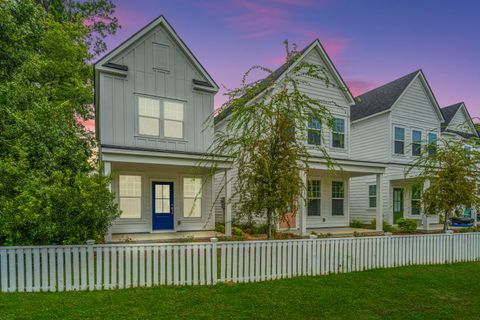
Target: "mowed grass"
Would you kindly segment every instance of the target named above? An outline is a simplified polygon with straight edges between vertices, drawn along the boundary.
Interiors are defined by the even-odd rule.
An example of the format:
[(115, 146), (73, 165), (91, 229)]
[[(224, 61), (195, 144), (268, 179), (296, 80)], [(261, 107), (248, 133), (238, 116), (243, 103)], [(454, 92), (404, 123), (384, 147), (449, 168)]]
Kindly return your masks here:
[(209, 319), (480, 319), (480, 263), (462, 263), (449, 265), (408, 267), (315, 277), (305, 277), (249, 284), (227, 284), (199, 287), (165, 287), (86, 292), (0, 294), (0, 319)]

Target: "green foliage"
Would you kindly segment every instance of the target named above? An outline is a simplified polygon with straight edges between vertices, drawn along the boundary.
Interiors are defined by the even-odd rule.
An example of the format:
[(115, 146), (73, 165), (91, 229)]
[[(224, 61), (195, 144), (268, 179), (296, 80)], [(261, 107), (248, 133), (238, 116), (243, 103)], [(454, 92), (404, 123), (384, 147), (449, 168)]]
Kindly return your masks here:
[[(385, 232), (390, 232), (394, 231), (394, 230), (393, 226), (389, 224), (389, 223), (384, 220), (382, 224), (384, 233)], [(369, 227), (371, 229), (376, 229), (376, 219), (372, 219), (372, 220)]]
[[(283, 220), (291, 213), (297, 213), (297, 199), (301, 198), (305, 187), (301, 177), (301, 172), (307, 172), (311, 149), (306, 143), (308, 134), (307, 121), (315, 119), (322, 128), (332, 127), (333, 119), (329, 111), (328, 102), (313, 98), (299, 87), (312, 87), (312, 78), (322, 81), (330, 86), (334, 86), (329, 81), (327, 68), (299, 60), (300, 55), (295, 48), (291, 51), (286, 41), (286, 64), (292, 67), (290, 71), (279, 78), (270, 69), (259, 66), (255, 66), (248, 70), (243, 77), (241, 87), (227, 92), (229, 99), (222, 107), (218, 117), (227, 116), (225, 130), (215, 130), (214, 142), (208, 154), (228, 156), (233, 161), (232, 168), (236, 168), (237, 175), (234, 181), (233, 194), (238, 200), (235, 204), (237, 212), (249, 220), (256, 216), (266, 218), (269, 229), (267, 233), (271, 238), (272, 228), (276, 222)], [(327, 152), (326, 143), (315, 146), (329, 167), (333, 163)], [(266, 73), (267, 77), (260, 81), (248, 82), (250, 75), (257, 71)]]
[(355, 228), (363, 228), (363, 223), (359, 220), (355, 220), (355, 219), (350, 222), (350, 227)]
[[(480, 153), (477, 148), (480, 145), (478, 137), (467, 139), (444, 139), (439, 141), (433, 153), (431, 146), (426, 146), (421, 155), (414, 164), (407, 170), (406, 175), (410, 175), (417, 178), (414, 181), (415, 184), (424, 185), (428, 181), (428, 187), (421, 193), (421, 203), (424, 210), (424, 214), (431, 215), (439, 214), (443, 215), (444, 229), (448, 229), (448, 220), (453, 213), (464, 207), (470, 208), (480, 205), (480, 191), (479, 187), (480, 175)], [(472, 146), (471, 150), (466, 150), (465, 145)]]
[(397, 221), (398, 228), (401, 229), (399, 230), (405, 233), (412, 233), (416, 232), (417, 228), (417, 222), (415, 219), (401, 218)]
[(480, 226), (475, 226), (477, 227), (472, 227), (462, 228), (457, 231), (463, 233), (470, 232), (480, 232)]
[(235, 236), (243, 236), (243, 232), (242, 229), (241, 229), (238, 227), (234, 227), (236, 226), (232, 227), (232, 234)]
[(238, 227), (245, 233), (251, 234), (254, 235), (267, 234), (268, 230), (268, 225), (266, 224), (258, 224), (253, 221), (248, 221), (248, 222), (240, 224), (238, 224)]
[[(79, 123), (79, 119), (91, 118), (91, 104), (93, 100), (92, 69), (87, 62), (91, 57), (86, 39), (89, 31), (80, 21), (60, 22), (56, 20), (33, 1), (21, 1), (5, 0), (0, 3), (1, 56), (0, 73), (0, 245), (57, 244), (84, 243), (88, 238), (101, 241), (110, 224), (119, 214), (113, 195), (108, 188), (110, 178), (102, 175), (94, 151), (97, 147), (94, 136)], [(18, 42), (3, 42), (3, 30), (8, 32), (7, 38)], [(14, 52), (11, 57), (3, 53)]]
[(36, 0), (36, 2), (42, 6), (44, 10), (52, 15), (56, 21), (65, 22), (76, 22), (80, 21), (84, 27), (88, 28), (88, 33), (85, 40), (92, 52), (97, 55), (103, 52), (107, 49), (104, 39), (109, 35), (114, 35), (120, 26), (117, 18), (113, 15), (115, 11), (115, 5), (112, 0)]
[(225, 233), (225, 225), (222, 223), (216, 223), (215, 226), (215, 231), (223, 234)]

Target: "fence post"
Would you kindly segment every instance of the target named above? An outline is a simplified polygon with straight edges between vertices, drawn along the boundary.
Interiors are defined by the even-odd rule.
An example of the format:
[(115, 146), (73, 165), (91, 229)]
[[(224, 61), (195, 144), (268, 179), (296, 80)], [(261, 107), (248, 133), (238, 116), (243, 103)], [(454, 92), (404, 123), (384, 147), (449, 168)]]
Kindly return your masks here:
[(214, 237), (209, 239), (212, 244), (212, 283), (215, 284), (217, 283), (217, 276), (218, 278), (217, 271), (217, 246), (218, 238)]
[(388, 267), (386, 268), (392, 267), (393, 263), (392, 258), (394, 256), (393, 253), (392, 238), (391, 238), (393, 234), (392, 232), (385, 232), (384, 234), (385, 240), (382, 255), (383, 255), (384, 267)]
[(93, 245), (95, 244), (95, 240), (87, 240), (86, 242), (88, 247), (87, 248), (88, 259), (87, 257), (88, 265), (88, 273), (87, 271), (88, 277), (88, 284), (89, 290), (94, 290), (95, 286), (94, 271), (94, 254)]
[(446, 230), (446, 234), (448, 241), (447, 241), (449, 249), (447, 252), (447, 263), (451, 263), (453, 262), (454, 254), (454, 247), (455, 249), (454, 242), (455, 240), (453, 236), (454, 232), (453, 230)]

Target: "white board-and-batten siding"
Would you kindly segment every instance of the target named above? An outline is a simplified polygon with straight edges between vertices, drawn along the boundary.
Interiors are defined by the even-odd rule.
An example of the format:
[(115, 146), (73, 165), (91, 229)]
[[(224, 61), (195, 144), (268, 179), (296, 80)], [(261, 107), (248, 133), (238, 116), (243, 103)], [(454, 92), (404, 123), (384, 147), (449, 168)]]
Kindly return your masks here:
[[(212, 143), (213, 131), (211, 127), (204, 131), (206, 121), (213, 111), (213, 93), (195, 90), (192, 80), (206, 80), (179, 47), (163, 26), (159, 25), (137, 41), (113, 58), (112, 62), (127, 66), (128, 70), (127, 76), (122, 76), (104, 72), (100, 72), (99, 78), (100, 112), (100, 140), (103, 145), (109, 145), (146, 148), (185, 152), (205, 152)], [(168, 100), (178, 101), (184, 103), (184, 139), (176, 139), (142, 136), (138, 134), (138, 121), (137, 100), (139, 96), (144, 96)], [(168, 49), (167, 64), (165, 68), (159, 68), (154, 65), (154, 45), (161, 45)]]

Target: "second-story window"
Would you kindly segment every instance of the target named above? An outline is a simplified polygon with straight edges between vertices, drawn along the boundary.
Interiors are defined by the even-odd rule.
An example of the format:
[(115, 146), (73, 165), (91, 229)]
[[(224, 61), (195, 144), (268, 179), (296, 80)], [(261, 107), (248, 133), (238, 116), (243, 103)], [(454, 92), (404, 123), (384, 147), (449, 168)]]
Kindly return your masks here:
[(159, 137), (182, 139), (184, 138), (184, 103), (156, 98), (144, 97), (142, 96), (138, 98), (138, 134), (143, 135)]
[(138, 130), (139, 134), (144, 135), (155, 136), (159, 136), (160, 132), (160, 100), (151, 98), (143, 97), (139, 97), (138, 102)]
[(431, 156), (435, 154), (436, 153), (437, 145), (437, 133), (430, 132), (429, 134), (428, 132), (428, 154)]
[(340, 118), (334, 118), (333, 128), (332, 133), (332, 147), (339, 148), (344, 148), (345, 146), (345, 120)]
[(170, 101), (164, 101), (164, 136), (171, 138), (183, 138), (183, 132), (184, 110), (184, 106), (182, 103)]
[(421, 131), (416, 130), (412, 130), (412, 156), (420, 156), (421, 152), (421, 147), (422, 135)]
[(307, 143), (310, 145), (320, 145), (321, 143), (321, 126), (320, 122), (318, 118), (311, 115), (309, 118), (308, 123), (308, 132)]
[(405, 136), (405, 129), (400, 127), (395, 127), (394, 130), (394, 153), (399, 155), (403, 155), (404, 154)]

